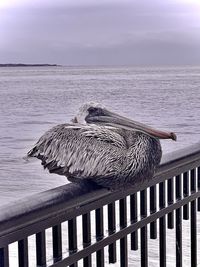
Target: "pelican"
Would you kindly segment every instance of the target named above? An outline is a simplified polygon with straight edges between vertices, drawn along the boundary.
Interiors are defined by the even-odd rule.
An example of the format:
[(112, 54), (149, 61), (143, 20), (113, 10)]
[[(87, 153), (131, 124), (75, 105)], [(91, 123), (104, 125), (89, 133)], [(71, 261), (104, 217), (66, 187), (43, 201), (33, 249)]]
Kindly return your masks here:
[(28, 153), (28, 157), (35, 157), (41, 160), (44, 167), (48, 169), (50, 173), (54, 173), (66, 176), (69, 181), (77, 183), (85, 180), (110, 189), (126, 188), (144, 180), (152, 178), (156, 168), (160, 162), (162, 154), (161, 145), (159, 139), (169, 139), (176, 140), (176, 133), (156, 130), (146, 125), (124, 117), (110, 111), (99, 104), (91, 103), (87, 103), (80, 108), (76, 117), (69, 123), (57, 125), (46, 132)]

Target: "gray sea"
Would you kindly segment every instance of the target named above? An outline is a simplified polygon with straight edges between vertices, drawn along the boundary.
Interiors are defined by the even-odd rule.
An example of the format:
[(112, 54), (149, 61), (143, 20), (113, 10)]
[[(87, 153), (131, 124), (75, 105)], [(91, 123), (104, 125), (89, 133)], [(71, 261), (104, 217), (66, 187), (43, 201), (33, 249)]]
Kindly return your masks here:
[(200, 66), (192, 66), (174, 67), (48, 67), (0, 68), (0, 189), (0, 206), (14, 200), (67, 183), (66, 177), (50, 174), (42, 168), (39, 161), (26, 162), (23, 158), (42, 134), (51, 127), (57, 124), (67, 122), (72, 119), (81, 105), (88, 101), (95, 101), (101, 103), (112, 110), (126, 116), (157, 128), (176, 132), (178, 138), (177, 142), (167, 140), (162, 142), (163, 153), (175, 151), (200, 141)]

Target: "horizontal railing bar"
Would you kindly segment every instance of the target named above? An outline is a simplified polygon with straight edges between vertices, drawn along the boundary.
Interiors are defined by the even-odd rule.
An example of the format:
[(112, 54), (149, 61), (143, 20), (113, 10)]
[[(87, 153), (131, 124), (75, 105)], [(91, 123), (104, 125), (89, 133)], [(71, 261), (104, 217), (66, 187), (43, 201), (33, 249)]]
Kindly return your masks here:
[(63, 221), (71, 219), (76, 216), (86, 213), (99, 207), (113, 202), (114, 201), (156, 184), (177, 175), (186, 170), (200, 166), (200, 143), (187, 149), (177, 152), (168, 154), (163, 158), (162, 163), (159, 167), (156, 174), (153, 179), (142, 184), (140, 184), (126, 191), (120, 191), (112, 192), (106, 189), (100, 188), (92, 184), (85, 183), (79, 184), (69, 184), (50, 190), (34, 195), (34, 196), (23, 199), (14, 204), (13, 203), (0, 208), (0, 245), (6, 235), (8, 239), (8, 243), (22, 239), (24, 237), (53, 226)]
[(152, 214), (147, 217), (143, 218), (142, 220), (138, 221), (133, 224), (129, 225), (125, 228), (123, 228), (109, 236), (107, 236), (103, 239), (87, 247), (82, 250), (78, 251), (72, 255), (71, 255), (64, 259), (62, 261), (48, 267), (64, 267), (69, 265), (76, 261), (77, 261), (85, 257), (102, 248), (107, 246), (115, 241), (116, 241), (141, 228), (154, 221), (155, 220), (160, 218), (174, 210), (175, 210), (196, 199), (200, 196), (200, 191), (176, 202), (175, 203)]

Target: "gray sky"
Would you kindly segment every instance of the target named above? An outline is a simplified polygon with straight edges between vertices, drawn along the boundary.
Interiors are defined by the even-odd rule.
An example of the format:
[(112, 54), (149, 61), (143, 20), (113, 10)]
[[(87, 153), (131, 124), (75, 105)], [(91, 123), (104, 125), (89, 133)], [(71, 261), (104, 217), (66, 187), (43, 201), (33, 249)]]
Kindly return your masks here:
[(157, 0), (84, 0), (0, 0), (0, 63), (14, 62), (31, 63), (55, 63), (67, 65), (122, 65), (126, 64), (133, 65), (200, 64), (200, 0), (166, 0), (168, 1)]

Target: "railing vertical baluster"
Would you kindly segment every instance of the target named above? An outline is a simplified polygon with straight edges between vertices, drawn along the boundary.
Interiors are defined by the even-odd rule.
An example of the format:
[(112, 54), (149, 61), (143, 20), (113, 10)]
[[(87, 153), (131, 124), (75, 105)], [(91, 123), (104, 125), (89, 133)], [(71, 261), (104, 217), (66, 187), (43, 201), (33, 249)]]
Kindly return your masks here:
[[(77, 225), (76, 218), (74, 218), (68, 221), (68, 235), (69, 249), (69, 253), (72, 254), (76, 252), (77, 250)], [(69, 266), (72, 267), (77, 267), (77, 262)]]
[[(165, 267), (166, 265), (166, 217), (165, 215), (159, 219), (159, 239), (160, 257), (160, 267)], [(165, 181), (159, 184), (159, 205), (160, 209), (163, 209), (165, 206)]]
[[(84, 248), (90, 245), (91, 243), (91, 218), (90, 213), (90, 212), (83, 215), (82, 216), (83, 234), (83, 246)], [(91, 267), (92, 265), (91, 259), (91, 255), (88, 256), (83, 259), (83, 266), (86, 267)]]
[[(151, 188), (150, 186), (150, 214), (152, 214), (156, 212), (156, 203), (157, 201), (156, 196), (157, 198), (156, 190), (156, 186), (152, 186)], [(157, 221), (153, 221), (155, 222), (150, 223), (150, 238), (152, 239), (156, 239), (157, 237)]]
[(36, 234), (36, 256), (37, 266), (45, 266), (46, 264), (46, 244), (45, 231), (43, 231)]
[(18, 242), (18, 255), (19, 267), (28, 267), (28, 239), (26, 238), (24, 239), (23, 239), (19, 241)]
[[(196, 267), (197, 265), (197, 222), (196, 205), (196, 199), (191, 202), (191, 267)], [(191, 172), (191, 193), (195, 193), (196, 191), (196, 169), (192, 169)]]
[[(186, 197), (189, 195), (189, 177), (188, 172), (185, 172), (183, 175), (183, 196)], [(189, 206), (187, 203), (185, 206), (184, 204), (183, 211), (183, 219), (188, 220), (189, 218)]]
[[(141, 267), (148, 267), (148, 249), (147, 230), (147, 226), (145, 226), (141, 228)], [(140, 204), (141, 218), (143, 218), (147, 216), (147, 191), (146, 189), (140, 192)]]
[[(108, 204), (108, 229), (109, 235), (113, 234), (116, 230), (116, 224), (115, 207), (115, 202)], [(115, 263), (116, 261), (116, 242), (110, 244), (108, 248), (109, 256), (109, 263)]]
[[(126, 236), (120, 239), (120, 266), (123, 267), (127, 267), (128, 265), (128, 260), (127, 243), (127, 236)], [(120, 227), (121, 229), (127, 226), (127, 213), (126, 198), (122, 198), (124, 199), (120, 199), (119, 203), (120, 205)]]
[[(182, 209), (181, 207), (176, 210), (176, 267), (182, 267)], [(182, 196), (181, 195), (181, 190), (182, 186), (181, 179), (181, 175), (177, 175), (179, 176), (176, 176), (176, 181), (175, 179), (176, 185), (176, 201), (180, 200)]]
[(9, 259), (8, 246), (7, 246), (3, 248), (0, 248), (0, 267), (8, 267), (9, 265)]
[[(198, 187), (198, 191), (200, 191), (200, 167), (198, 167), (197, 172), (197, 181)], [(198, 211), (200, 211), (200, 196), (198, 199)]]
[[(130, 215), (131, 223), (133, 223), (137, 222), (138, 218), (137, 219), (138, 214), (137, 209), (137, 193), (136, 193), (130, 196)], [(138, 231), (136, 230), (135, 232), (131, 233), (131, 250), (138, 250)]]
[(53, 226), (52, 230), (53, 244), (53, 256), (54, 262), (55, 262), (59, 261), (62, 257), (62, 235), (61, 224), (58, 225), (54, 226)]
[[(168, 205), (170, 205), (174, 203), (174, 185), (173, 180), (174, 182), (173, 178), (172, 178), (168, 180), (168, 190), (167, 188), (168, 196)], [(173, 229), (174, 227), (174, 213), (173, 211), (169, 213), (168, 216), (168, 227), (169, 229)]]
[[(96, 237), (97, 241), (102, 239), (104, 234), (103, 223), (103, 207), (96, 209), (95, 213), (96, 217)], [(96, 266), (99, 267), (103, 267), (104, 265), (104, 248), (101, 249), (96, 252)]]

